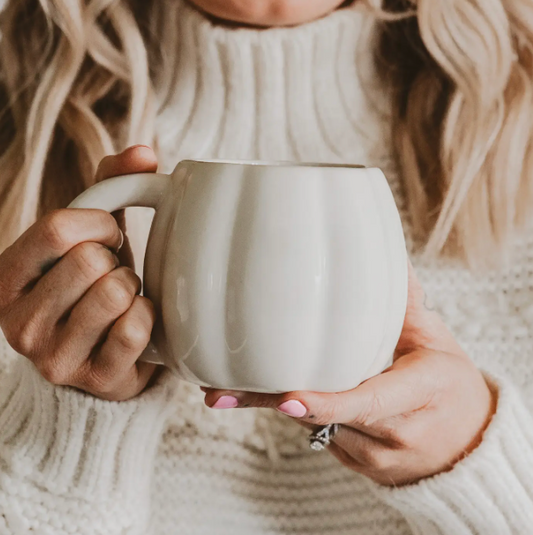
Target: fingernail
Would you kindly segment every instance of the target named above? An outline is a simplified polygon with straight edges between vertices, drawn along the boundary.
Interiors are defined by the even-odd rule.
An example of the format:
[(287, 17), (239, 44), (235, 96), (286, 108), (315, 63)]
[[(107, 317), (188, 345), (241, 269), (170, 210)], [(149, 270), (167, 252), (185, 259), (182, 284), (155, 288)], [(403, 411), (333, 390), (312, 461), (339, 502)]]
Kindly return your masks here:
[(119, 229), (121, 241), (116, 250), (117, 254), (119, 252), (124, 244), (125, 239), (124, 234), (122, 231), (122, 230)]
[(142, 144), (139, 144), (131, 146), (127, 148), (122, 152), (124, 152), (135, 149), (140, 148), (146, 148), (152, 150), (152, 149), (150, 146)]
[(114, 262), (116, 267), (119, 267), (120, 265), (120, 261), (117, 255), (114, 254), (113, 256)]
[(300, 402), (296, 400), (290, 400), (285, 402), (278, 406), (277, 410), (289, 416), (294, 417), (300, 418), (304, 416), (307, 412), (306, 407)]
[(239, 403), (236, 397), (226, 395), (219, 398), (217, 401), (211, 408), (218, 409), (226, 409), (235, 408), (237, 407)]

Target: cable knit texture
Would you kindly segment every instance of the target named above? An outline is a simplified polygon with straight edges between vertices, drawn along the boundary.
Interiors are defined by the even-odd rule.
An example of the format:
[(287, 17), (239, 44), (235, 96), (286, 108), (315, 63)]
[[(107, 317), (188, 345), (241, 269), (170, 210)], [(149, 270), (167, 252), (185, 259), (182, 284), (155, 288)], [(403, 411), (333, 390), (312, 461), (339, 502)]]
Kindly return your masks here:
[[(412, 258), (423, 285), (454, 334), (478, 366), (489, 374), (499, 391), (498, 410), (479, 447), (451, 471), (399, 489), (382, 488), (343, 467), (329, 454), (308, 451), (305, 430), (276, 411), (256, 410), (213, 411), (205, 407), (200, 389), (165, 374), (155, 387), (127, 403), (106, 403), (69, 388), (52, 387), (39, 377), (32, 365), (0, 344), (0, 534), (83, 534), (100, 535), (241, 534), (402, 535), (531, 534), (533, 523), (533, 422), (529, 411), (532, 407), (533, 233), (524, 237), (516, 237), (514, 263), (487, 274), (473, 274), (454, 261), (422, 261), (414, 254)], [(261, 159), (357, 163), (381, 167), (388, 177), (404, 221), (408, 245), (411, 249), (410, 231), (395, 167), (390, 155), (386, 116), (387, 100), (372, 78), (368, 18), (356, 9), (345, 9), (299, 28), (262, 30), (216, 27), (184, 2), (176, 24), (180, 39), (179, 50), (164, 52), (175, 59), (175, 92), (158, 120), (158, 145), (164, 171), (170, 171), (181, 158)]]

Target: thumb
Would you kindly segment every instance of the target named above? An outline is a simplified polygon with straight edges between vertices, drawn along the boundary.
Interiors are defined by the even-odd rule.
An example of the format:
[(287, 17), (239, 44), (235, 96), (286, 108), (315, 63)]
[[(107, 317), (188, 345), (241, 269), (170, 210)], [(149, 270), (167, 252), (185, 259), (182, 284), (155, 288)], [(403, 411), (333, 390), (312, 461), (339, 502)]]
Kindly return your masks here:
[(410, 260), (408, 260), (408, 296), (406, 313), (402, 332), (395, 353), (395, 359), (420, 348), (451, 352), (455, 352), (460, 348), (439, 314), (434, 308), (429, 297), (428, 297), (421, 284)]
[[(434, 392), (436, 379), (435, 374), (427, 373), (427, 358), (422, 350), (411, 354), (397, 362), (385, 372), (370, 379), (350, 391), (335, 393), (301, 392), (288, 393), (277, 400), (276, 405), (284, 401), (297, 399), (306, 409), (306, 414), (299, 419), (310, 424), (319, 425), (338, 423), (360, 428), (370, 427), (378, 421), (414, 411), (427, 404)], [(439, 365), (435, 358), (431, 365)]]
[(95, 178), (95, 183), (113, 177), (128, 174), (152, 172), (156, 172), (158, 165), (157, 157), (154, 152), (150, 147), (143, 145), (136, 145), (126, 149), (120, 154), (107, 156), (102, 159), (98, 167)]
[[(122, 175), (140, 173), (147, 173), (156, 172), (158, 168), (158, 163), (157, 158), (154, 152), (151, 148), (144, 145), (137, 145), (128, 148), (121, 153), (116, 155), (110, 155), (103, 158), (98, 167), (95, 178), (95, 182), (99, 182), (106, 179)], [(114, 213), (118, 224), (125, 236), (125, 241), (118, 255), (122, 265), (134, 267), (133, 254), (131, 246), (126, 234), (126, 224), (124, 210)]]

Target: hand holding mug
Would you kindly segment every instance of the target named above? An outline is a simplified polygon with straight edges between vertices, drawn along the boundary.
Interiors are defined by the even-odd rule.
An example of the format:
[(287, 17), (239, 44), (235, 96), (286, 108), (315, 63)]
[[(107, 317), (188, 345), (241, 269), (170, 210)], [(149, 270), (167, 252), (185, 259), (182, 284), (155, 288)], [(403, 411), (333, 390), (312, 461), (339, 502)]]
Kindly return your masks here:
[(333, 423), (342, 424), (328, 447), (329, 451), (346, 466), (384, 485), (403, 485), (447, 470), (476, 447), (495, 410), (496, 397), (482, 375), (452, 336), (437, 312), (427, 305), (427, 299), (411, 265), (409, 263), (409, 292), (407, 312), (403, 329), (396, 351), (393, 365), (381, 374), (369, 379), (353, 390), (337, 393), (294, 392), (278, 395), (255, 394), (244, 392), (205, 389), (207, 405), (216, 408), (251, 407), (265, 407), (281, 410), (309, 429)]
[[(0, 256), (0, 325), (9, 343), (17, 352), (31, 360), (46, 379), (55, 384), (72, 386), (108, 400), (123, 400), (135, 396), (145, 388), (157, 367), (137, 360), (148, 344), (154, 321), (153, 304), (139, 294), (141, 282), (130, 266), (121, 265), (116, 253), (124, 238), (115, 218), (101, 210), (79, 210), (65, 209), (52, 212), (36, 223)], [(105, 158), (98, 169), (97, 182), (123, 173), (152, 172), (158, 168), (153, 151), (145, 148), (132, 148), (119, 155)], [(128, 256), (126, 244), (120, 252), (123, 261)]]

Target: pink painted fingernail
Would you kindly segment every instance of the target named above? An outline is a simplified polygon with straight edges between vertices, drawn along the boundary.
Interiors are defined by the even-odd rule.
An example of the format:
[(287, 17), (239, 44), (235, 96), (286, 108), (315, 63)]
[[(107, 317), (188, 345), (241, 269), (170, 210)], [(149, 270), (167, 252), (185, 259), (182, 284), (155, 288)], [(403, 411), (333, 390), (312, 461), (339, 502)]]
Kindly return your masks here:
[(226, 409), (235, 408), (237, 407), (239, 403), (236, 397), (226, 395), (219, 398), (217, 401), (211, 408), (218, 409)]
[(285, 402), (278, 406), (277, 410), (289, 416), (294, 417), (300, 418), (304, 416), (307, 412), (306, 407), (300, 402), (296, 400), (290, 400)]

